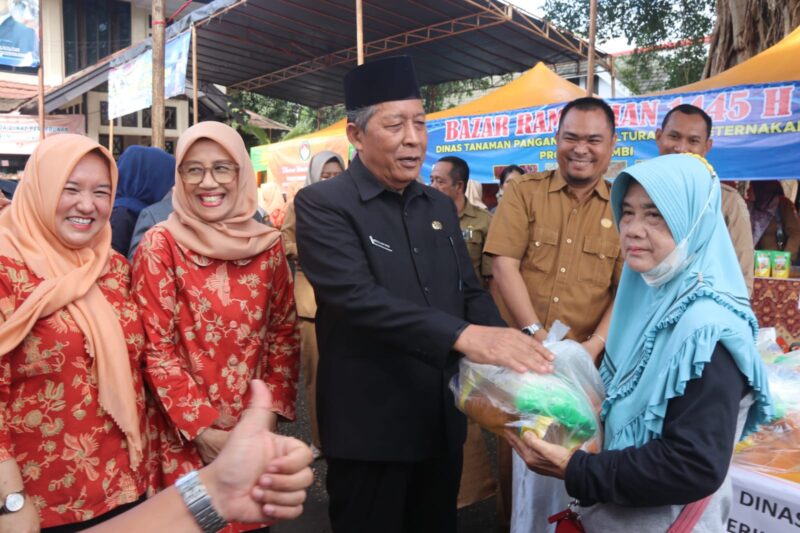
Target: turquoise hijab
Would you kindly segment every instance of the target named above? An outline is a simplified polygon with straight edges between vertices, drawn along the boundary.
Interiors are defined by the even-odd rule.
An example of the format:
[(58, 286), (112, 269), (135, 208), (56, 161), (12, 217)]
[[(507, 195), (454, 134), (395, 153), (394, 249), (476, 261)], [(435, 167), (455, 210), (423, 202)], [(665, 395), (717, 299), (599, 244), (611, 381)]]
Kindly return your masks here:
[(670, 280), (658, 287), (648, 285), (640, 274), (625, 265), (618, 288), (610, 326), (607, 349), (600, 370), (608, 393), (600, 412), (604, 423), (604, 448), (610, 450), (642, 445), (651, 440), (660, 438), (669, 400), (684, 394), (687, 382), (700, 377), (718, 342), (722, 343), (753, 390), (755, 401), (747, 416), (745, 434), (772, 417), (772, 409), (765, 369), (755, 346), (758, 324), (749, 304), (747, 290), (732, 243), (721, 212), (721, 191), (719, 181), (709, 164), (699, 157), (684, 154), (663, 156), (629, 167), (617, 177), (612, 187), (611, 202), (618, 228), (624, 198), (632, 179), (641, 184), (665, 220), (677, 245), (687, 238), (688, 258), (683, 269)]

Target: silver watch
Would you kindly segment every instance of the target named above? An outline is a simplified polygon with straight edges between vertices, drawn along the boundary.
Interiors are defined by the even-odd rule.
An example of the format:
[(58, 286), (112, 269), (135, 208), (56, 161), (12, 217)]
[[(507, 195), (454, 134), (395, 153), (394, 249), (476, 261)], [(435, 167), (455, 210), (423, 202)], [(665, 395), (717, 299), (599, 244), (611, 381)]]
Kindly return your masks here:
[(0, 515), (3, 515), (20, 511), (24, 505), (25, 501), (25, 495), (24, 491), (18, 491), (8, 494), (4, 499), (2, 507), (0, 507)]
[(204, 533), (216, 533), (228, 525), (227, 521), (221, 517), (213, 506), (210, 496), (201, 481), (197, 471), (192, 471), (179, 478), (176, 482), (176, 486), (193, 517)]
[(543, 329), (543, 325), (540, 323), (534, 323), (530, 325), (523, 328), (522, 327), (522, 332), (530, 336), (534, 336), (539, 330)]

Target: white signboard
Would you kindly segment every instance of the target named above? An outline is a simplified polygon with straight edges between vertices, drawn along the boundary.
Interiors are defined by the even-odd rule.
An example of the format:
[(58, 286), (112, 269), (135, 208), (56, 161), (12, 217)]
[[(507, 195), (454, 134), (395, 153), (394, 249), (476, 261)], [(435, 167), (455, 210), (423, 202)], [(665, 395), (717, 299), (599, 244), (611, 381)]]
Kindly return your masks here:
[(733, 498), (731, 511), (725, 532), (732, 533), (797, 533), (800, 529), (800, 484), (756, 472), (734, 465), (730, 470), (733, 489)]

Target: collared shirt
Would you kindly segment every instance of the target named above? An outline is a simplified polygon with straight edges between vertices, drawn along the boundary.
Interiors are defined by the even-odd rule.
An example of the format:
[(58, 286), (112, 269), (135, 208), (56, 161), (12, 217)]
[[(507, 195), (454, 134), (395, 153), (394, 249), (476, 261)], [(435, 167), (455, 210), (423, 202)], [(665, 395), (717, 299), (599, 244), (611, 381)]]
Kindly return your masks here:
[(581, 202), (575, 197), (557, 170), (525, 175), (507, 183), (503, 199), (494, 217), (485, 246), (486, 253), (520, 259), (520, 272), (527, 288), (537, 316), (548, 329), (556, 319), (570, 327), (568, 338), (582, 341), (593, 332), (613, 298), (621, 274), (622, 260), (618, 234), (613, 220), (609, 184), (602, 179), (587, 198)]
[(466, 201), (465, 206), (459, 215), (459, 222), (463, 237), (467, 247), (475, 272), (479, 279), (490, 277), (492, 276), (491, 265), (491, 257), (483, 253), (483, 251), (492, 218), (492, 216), (488, 211)]

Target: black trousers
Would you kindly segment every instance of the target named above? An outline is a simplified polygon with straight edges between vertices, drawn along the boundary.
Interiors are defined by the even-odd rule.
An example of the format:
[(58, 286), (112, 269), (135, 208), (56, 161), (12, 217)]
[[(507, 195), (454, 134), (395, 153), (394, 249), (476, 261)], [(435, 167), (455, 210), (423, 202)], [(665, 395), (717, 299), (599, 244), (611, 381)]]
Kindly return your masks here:
[(330, 499), (329, 514), (334, 533), (455, 533), (457, 528), (457, 509), (456, 504), (462, 468), (462, 450), (449, 455), (419, 462), (406, 463), (388, 462), (370, 462), (327, 458), (328, 468), (326, 487)]

